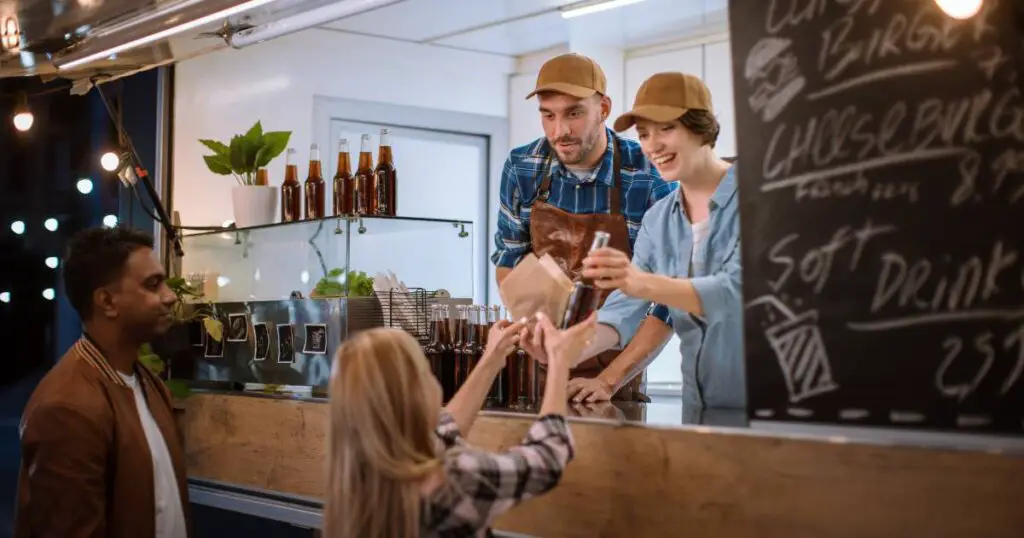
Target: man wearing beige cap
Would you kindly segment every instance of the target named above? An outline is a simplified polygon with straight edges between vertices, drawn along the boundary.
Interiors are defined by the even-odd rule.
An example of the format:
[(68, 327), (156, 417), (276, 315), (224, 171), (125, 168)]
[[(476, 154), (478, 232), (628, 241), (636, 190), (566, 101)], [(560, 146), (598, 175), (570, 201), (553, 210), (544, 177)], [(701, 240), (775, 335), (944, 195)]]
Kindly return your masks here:
[[(642, 150), (666, 180), (680, 182), (679, 194), (664, 198), (646, 213), (632, 253), (609, 248), (591, 253), (584, 262), (583, 276), (593, 279), (599, 288), (615, 290), (598, 313), (599, 328), (589, 354), (630, 339), (653, 303), (669, 306), (682, 357), (684, 419), (688, 422), (706, 422), (713, 413), (716, 422), (744, 421), (746, 400), (743, 359), (741, 274), (738, 202), (735, 166), (715, 155), (714, 148), (720, 129), (713, 112), (710, 92), (698, 77), (681, 73), (658, 73), (644, 82), (637, 94), (633, 109), (616, 120), (615, 129), (621, 132), (636, 124)], [(629, 370), (625, 358), (614, 362), (610, 370)]]
[[(583, 259), (596, 231), (610, 233), (610, 245), (622, 252), (631, 252), (644, 215), (653, 204), (673, 191), (675, 185), (664, 182), (648, 164), (636, 142), (619, 137), (604, 125), (612, 109), (603, 71), (595, 61), (582, 55), (569, 53), (557, 56), (546, 62), (539, 72), (535, 89), (525, 97), (537, 99), (545, 137), (514, 149), (505, 163), (501, 182), (496, 249), (492, 256), (499, 285), (525, 254), (532, 252), (538, 256), (549, 254), (572, 279), (580, 275)], [(616, 384), (596, 378), (620, 352), (613, 350), (596, 356), (573, 370), (570, 394), (585, 385), (599, 386), (601, 392), (618, 400), (644, 399), (641, 389), (642, 376), (635, 376)], [(663, 335), (670, 320), (664, 307), (652, 306), (649, 319), (638, 332), (635, 345), (621, 353), (648, 356), (661, 342), (648, 341), (644, 334), (650, 330)]]

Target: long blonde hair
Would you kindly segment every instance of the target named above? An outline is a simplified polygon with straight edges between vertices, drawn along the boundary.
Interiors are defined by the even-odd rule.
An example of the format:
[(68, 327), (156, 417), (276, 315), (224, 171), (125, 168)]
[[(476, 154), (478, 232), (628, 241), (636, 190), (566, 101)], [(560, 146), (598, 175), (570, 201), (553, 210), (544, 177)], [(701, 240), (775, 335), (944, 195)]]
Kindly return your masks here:
[(328, 435), (328, 495), (325, 506), (324, 538), (414, 538), (420, 535), (421, 484), (442, 465), (435, 447), (435, 435), (440, 399), (439, 388), (426, 359), (415, 339), (403, 331), (390, 329), (374, 329), (356, 334), (343, 345), (335, 358), (330, 385), (330, 422)]

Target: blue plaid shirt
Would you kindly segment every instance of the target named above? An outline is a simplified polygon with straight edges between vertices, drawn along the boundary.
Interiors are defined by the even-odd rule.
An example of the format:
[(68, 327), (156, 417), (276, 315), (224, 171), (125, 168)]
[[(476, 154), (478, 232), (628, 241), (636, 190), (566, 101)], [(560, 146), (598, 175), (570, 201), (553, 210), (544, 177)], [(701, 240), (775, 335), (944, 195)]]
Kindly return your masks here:
[[(620, 153), (622, 212), (627, 222), (630, 248), (633, 249), (645, 213), (655, 203), (675, 191), (677, 183), (664, 181), (643, 155), (638, 142), (616, 136), (614, 132), (606, 128), (608, 148), (591, 181), (583, 181), (566, 168), (556, 157), (550, 160), (551, 189), (546, 203), (568, 212), (578, 214), (609, 213), (609, 193), (614, 184), (612, 138), (617, 138)], [(537, 198), (544, 174), (543, 168), (551, 149), (545, 138), (540, 139), (512, 150), (504, 166), (500, 188), (500, 202), (495, 239), (496, 249), (490, 260), (498, 267), (513, 267), (531, 250), (530, 223), (532, 204)], [(663, 321), (670, 323), (668, 309), (659, 305), (651, 310)]]

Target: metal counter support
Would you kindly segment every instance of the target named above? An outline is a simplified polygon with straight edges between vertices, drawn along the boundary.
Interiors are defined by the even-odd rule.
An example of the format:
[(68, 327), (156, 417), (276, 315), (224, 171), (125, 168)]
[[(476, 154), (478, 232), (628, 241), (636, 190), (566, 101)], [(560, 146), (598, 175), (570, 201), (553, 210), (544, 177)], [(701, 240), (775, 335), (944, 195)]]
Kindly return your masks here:
[[(217, 481), (189, 478), (189, 494), (190, 502), (206, 506), (262, 518), (269, 519), (311, 529), (320, 529), (322, 517), (322, 502), (313, 498), (289, 495), (253, 488), (242, 487)], [(495, 529), (494, 536), (501, 538), (534, 538), (527, 535), (499, 531)]]

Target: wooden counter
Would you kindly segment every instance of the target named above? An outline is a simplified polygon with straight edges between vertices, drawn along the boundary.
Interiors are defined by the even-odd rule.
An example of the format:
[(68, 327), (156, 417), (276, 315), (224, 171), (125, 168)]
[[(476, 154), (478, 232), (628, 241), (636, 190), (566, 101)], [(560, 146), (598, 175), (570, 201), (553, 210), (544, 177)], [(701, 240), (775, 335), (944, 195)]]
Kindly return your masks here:
[[(821, 538), (910, 537), (949, 538), (1024, 537), (1024, 457), (906, 447), (893, 447), (774, 437), (738, 430), (652, 428), (643, 426), (574, 422), (572, 428), (578, 451), (559, 487), (547, 496), (527, 502), (499, 519), (498, 528), (544, 537), (680, 536)], [(318, 498), (324, 495), (327, 407), (324, 403), (199, 393), (185, 401), (183, 425), (190, 476)], [(532, 422), (527, 418), (480, 416), (468, 440), (481, 448), (499, 450), (519, 442)]]

